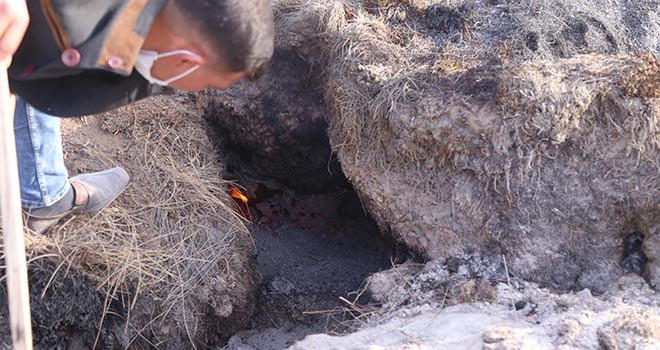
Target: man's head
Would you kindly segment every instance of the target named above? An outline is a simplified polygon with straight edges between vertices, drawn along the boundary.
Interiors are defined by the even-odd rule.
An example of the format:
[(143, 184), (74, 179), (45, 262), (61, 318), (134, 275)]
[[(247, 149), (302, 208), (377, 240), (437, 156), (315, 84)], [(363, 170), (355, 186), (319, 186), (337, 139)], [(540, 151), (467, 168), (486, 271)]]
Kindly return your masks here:
[(190, 52), (161, 58), (156, 61), (151, 71), (152, 75), (161, 80), (166, 80), (199, 66), (190, 75), (170, 83), (172, 87), (186, 90), (195, 91), (210, 87), (224, 89), (244, 77), (255, 79), (261, 75), (270, 61), (274, 48), (274, 31), (273, 16), (270, 0), (169, 0), (155, 22), (144, 43), (143, 50), (150, 50), (162, 53), (178, 50), (186, 50)]

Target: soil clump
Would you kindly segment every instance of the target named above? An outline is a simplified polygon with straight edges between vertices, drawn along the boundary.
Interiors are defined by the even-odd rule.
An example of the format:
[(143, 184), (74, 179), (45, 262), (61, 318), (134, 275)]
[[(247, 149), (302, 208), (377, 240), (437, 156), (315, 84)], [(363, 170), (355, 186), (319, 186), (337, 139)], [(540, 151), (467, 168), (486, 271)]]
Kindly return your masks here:
[[(329, 133), (333, 149), (338, 155), (342, 169), (381, 228), (430, 259), (447, 258), (473, 252), (494, 258), (506, 255), (511, 275), (562, 291), (589, 288), (598, 294), (607, 290), (610, 283), (627, 272), (621, 261), (627, 260), (626, 238), (634, 232), (643, 237), (639, 249), (644, 255), (635, 268), (655, 287), (660, 281), (657, 246), (660, 239), (658, 123), (660, 84), (658, 11), (649, 0), (629, 7), (626, 1), (531, 2), (497, 1), (319, 1), (284, 0), (277, 2), (278, 48), (296, 51), (316, 68), (331, 115)], [(632, 30), (633, 23), (644, 23), (643, 28)]]
[(312, 68), (313, 80), (320, 84), (328, 111), (330, 141), (345, 173), (383, 232), (390, 235), (432, 260), (427, 264), (408, 264), (370, 277), (356, 304), (356, 333), (339, 337), (311, 335), (291, 349), (355, 348), (530, 348), (653, 348), (658, 345), (657, 308), (659, 226), (658, 147), (660, 23), (655, 2), (602, 1), (552, 2), (476, 1), (329, 1), (281, 0), (276, 2), (279, 51), (296, 53)]

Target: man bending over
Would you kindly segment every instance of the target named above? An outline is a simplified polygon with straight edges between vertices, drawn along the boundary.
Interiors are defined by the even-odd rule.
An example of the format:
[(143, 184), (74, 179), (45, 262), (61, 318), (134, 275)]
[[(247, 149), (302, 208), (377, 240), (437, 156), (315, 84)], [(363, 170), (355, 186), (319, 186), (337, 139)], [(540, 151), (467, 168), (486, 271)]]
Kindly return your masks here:
[[(99, 211), (115, 199), (128, 186), (129, 176), (121, 167), (69, 178), (64, 163), (59, 116), (71, 117), (104, 112), (152, 95), (172, 92), (172, 88), (194, 91), (210, 88), (225, 89), (243, 78), (257, 79), (272, 58), (274, 42), (273, 16), (270, 0), (0, 0), (0, 59), (13, 59), (9, 71), (11, 90), (18, 96), (15, 115), (15, 126), (22, 202), (26, 215), (26, 225), (35, 232), (44, 233), (66, 215)], [(28, 8), (29, 25), (25, 31)]]

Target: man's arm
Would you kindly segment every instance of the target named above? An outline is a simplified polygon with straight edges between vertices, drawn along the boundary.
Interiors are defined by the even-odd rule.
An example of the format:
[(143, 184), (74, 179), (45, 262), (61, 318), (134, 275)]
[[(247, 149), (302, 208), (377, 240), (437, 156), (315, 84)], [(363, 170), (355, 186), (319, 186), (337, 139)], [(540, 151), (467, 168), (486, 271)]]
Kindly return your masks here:
[(10, 66), (11, 58), (18, 48), (22, 40), (28, 26), (29, 20), (29, 16), (25, 0), (0, 0), (0, 61), (6, 62), (7, 66)]

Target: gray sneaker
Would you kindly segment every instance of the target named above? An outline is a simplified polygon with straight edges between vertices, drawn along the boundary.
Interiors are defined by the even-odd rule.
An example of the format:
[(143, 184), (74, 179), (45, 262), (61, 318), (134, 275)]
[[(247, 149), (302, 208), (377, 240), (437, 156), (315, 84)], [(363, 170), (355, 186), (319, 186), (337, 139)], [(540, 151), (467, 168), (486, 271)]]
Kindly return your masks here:
[(104, 208), (117, 198), (127, 187), (130, 179), (129, 174), (122, 168), (118, 167), (95, 173), (78, 175), (69, 180), (76, 193), (74, 209), (72, 209), (73, 213), (92, 213), (97, 212)]
[(125, 190), (128, 185), (130, 178), (126, 171), (121, 168), (113, 168), (107, 170), (95, 173), (78, 175), (69, 180), (75, 193), (73, 204), (66, 209), (59, 213), (51, 213), (48, 215), (39, 215), (39, 210), (24, 212), (26, 226), (33, 231), (43, 234), (65, 217), (71, 214), (92, 213), (97, 212), (106, 207), (120, 195)]

